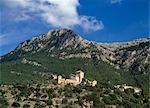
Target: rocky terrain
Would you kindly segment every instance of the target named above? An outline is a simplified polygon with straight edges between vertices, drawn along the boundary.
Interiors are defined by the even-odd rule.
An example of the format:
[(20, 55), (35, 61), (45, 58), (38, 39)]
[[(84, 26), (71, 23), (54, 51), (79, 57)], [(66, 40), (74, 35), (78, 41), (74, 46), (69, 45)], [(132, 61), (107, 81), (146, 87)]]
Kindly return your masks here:
[(150, 46), (149, 48), (150, 42), (150, 38), (141, 39), (130, 42), (118, 43), (109, 43), (111, 44), (105, 43), (101, 43), (91, 42), (87, 40), (84, 39), (72, 31), (68, 29), (62, 29), (58, 30), (54, 30), (50, 31), (49, 32), (38, 37), (34, 37), (30, 40), (23, 42), (13, 51), (8, 54), (4, 55), (1, 59), (1, 61), (9, 61), (15, 59), (16, 59), (25, 55), (28, 53), (36, 53), (40, 51), (42, 51), (46, 52), (52, 56), (53, 57), (57, 57), (61, 59), (70, 58), (92, 58), (96, 59), (101, 60), (115, 66), (116, 69), (121, 69), (119, 68), (130, 70), (135, 74), (143, 73), (147, 71), (148, 70), (150, 51)]

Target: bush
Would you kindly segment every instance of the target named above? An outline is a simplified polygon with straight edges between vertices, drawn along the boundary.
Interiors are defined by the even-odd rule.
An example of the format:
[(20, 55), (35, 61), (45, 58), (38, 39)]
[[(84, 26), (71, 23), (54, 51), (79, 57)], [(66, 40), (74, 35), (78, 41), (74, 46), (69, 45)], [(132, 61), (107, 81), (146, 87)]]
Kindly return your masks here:
[(20, 104), (16, 102), (13, 102), (13, 104), (11, 106), (15, 108), (20, 107)]
[(65, 97), (62, 101), (63, 104), (67, 104), (68, 101)]
[(108, 104), (112, 104), (112, 100), (111, 100), (110, 96), (104, 96), (102, 100), (104, 101), (104, 103)]
[(0, 96), (0, 107), (2, 108), (6, 108), (4, 107), (8, 106), (8, 103), (4, 96)]
[(48, 105), (52, 105), (52, 100), (50, 98), (47, 103)]
[(95, 108), (105, 108), (106, 104), (101, 102), (96, 102), (95, 104)]
[(30, 105), (26, 104), (25, 105), (24, 103), (23, 108), (30, 108)]
[(117, 100), (117, 95), (115, 94), (110, 94), (111, 100)]
[(41, 103), (37, 102), (34, 107), (35, 108), (45, 108), (45, 106), (44, 105), (40, 105), (40, 104)]
[(20, 101), (21, 99), (22, 98), (18, 95), (16, 95), (15, 98), (16, 101)]
[(121, 96), (122, 94), (122, 93), (119, 89), (115, 89), (114, 92), (116, 94)]
[(112, 91), (110, 89), (106, 89), (104, 92), (104, 94), (108, 94)]
[(48, 95), (53, 95), (51, 94), (55, 91), (52, 89), (47, 89), (46, 91)]
[(82, 91), (81, 87), (80, 86), (78, 87), (74, 87), (73, 92), (74, 93), (81, 93)]

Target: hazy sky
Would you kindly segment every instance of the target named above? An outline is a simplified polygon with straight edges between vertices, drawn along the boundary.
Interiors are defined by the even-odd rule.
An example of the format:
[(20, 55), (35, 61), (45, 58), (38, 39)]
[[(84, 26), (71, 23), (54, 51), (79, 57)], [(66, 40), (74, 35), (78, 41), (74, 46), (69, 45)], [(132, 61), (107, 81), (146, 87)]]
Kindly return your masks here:
[(1, 21), (0, 26), (1, 31), (0, 36), (0, 43), (1, 47), (0, 52), (0, 56), (12, 50), (21, 42), (25, 40), (29, 39), (34, 36), (37, 36), (46, 32), (52, 29), (61, 28), (70, 28), (83, 37), (89, 40), (100, 42), (118, 42), (134, 40), (135, 39), (149, 37), (148, 30), (148, 10), (149, 0), (1, 0), (0, 3), (1, 10), (0, 15), (1, 15), (0, 20)]

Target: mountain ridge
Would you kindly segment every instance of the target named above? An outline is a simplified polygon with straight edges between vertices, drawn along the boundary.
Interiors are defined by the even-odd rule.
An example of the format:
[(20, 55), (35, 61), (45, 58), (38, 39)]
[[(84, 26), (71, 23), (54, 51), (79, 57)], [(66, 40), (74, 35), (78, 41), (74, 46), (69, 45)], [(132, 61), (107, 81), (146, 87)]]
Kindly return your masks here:
[[(148, 63), (150, 49), (149, 46), (150, 42), (150, 38), (146, 38), (128, 42), (114, 43), (98, 43), (84, 39), (71, 30), (69, 29), (58, 29), (56, 30), (52, 30), (47, 33), (42, 35), (38, 37), (34, 37), (30, 40), (25, 41), (18, 45), (15, 50), (1, 57), (1, 61), (9, 61), (9, 60), (18, 58), (30, 52), (35, 53), (40, 51), (46, 49), (45, 51), (48, 53), (52, 53), (56, 50), (60, 50), (59, 51), (56, 55), (52, 54), (53, 56), (59, 55), (56, 57), (65, 59), (66, 58), (71, 58), (75, 57), (80, 58), (78, 57), (85, 58), (92, 58), (93, 55), (96, 59), (101, 60), (115, 66), (116, 70), (121, 68), (126, 69), (135, 68), (130, 70), (139, 71), (148, 70), (142, 65), (141, 67), (141, 63), (145, 59), (144, 63)], [(136, 61), (141, 62), (137, 65), (139, 66), (132, 66), (137, 63), (134, 62)], [(67, 54), (65, 51), (71, 52)], [(72, 51), (72, 53), (71, 50), (75, 50), (76, 51)], [(78, 51), (81, 50), (83, 51)], [(4, 59), (7, 58), (6, 60)]]
[[(61, 29), (51, 30), (46, 33), (39, 36), (33, 37), (32, 38), (22, 42), (12, 51), (9, 52), (12, 52), (17, 49), (19, 49), (20, 45), (24, 46), (24, 45), (28, 43), (28, 42), (31, 43), (35, 40), (45, 40), (45, 41), (50, 39), (54, 32), (59, 32), (61, 33), (54, 36), (58, 37), (63, 36), (63, 32), (64, 33), (70, 32), (68, 36), (72, 36), (73, 33), (73, 35), (81, 40), (88, 41), (86, 42), (92, 43), (98, 45), (106, 45), (107, 47), (111, 47), (115, 48), (115, 47), (117, 48), (121, 46), (125, 46), (137, 44), (144, 42), (149, 42), (150, 40), (150, 38), (142, 38), (131, 41), (121, 42), (114, 42), (110, 43), (104, 42), (100, 42), (90, 41), (85, 39), (78, 35), (74, 32), (72, 30), (68, 29), (64, 28), (66, 29)], [(5, 55), (7, 54), (2, 55), (1, 57)], [(70, 34), (71, 32), (72, 34)]]

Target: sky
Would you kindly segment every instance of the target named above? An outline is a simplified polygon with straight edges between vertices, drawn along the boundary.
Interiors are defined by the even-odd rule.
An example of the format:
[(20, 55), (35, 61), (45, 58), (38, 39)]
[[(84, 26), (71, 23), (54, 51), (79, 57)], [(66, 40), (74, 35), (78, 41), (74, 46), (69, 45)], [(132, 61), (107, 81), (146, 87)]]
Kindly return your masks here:
[(108, 43), (115, 42), (121, 42), (130, 41), (141, 38), (146, 38), (150, 36), (148, 31), (149, 31), (148, 25), (149, 23), (148, 14), (149, 6), (149, 0), (1, 0), (0, 3), (0, 55), (4, 55), (12, 50), (21, 42), (30, 39), (35, 36), (38, 36), (47, 32), (52, 29), (67, 28), (74, 30), (78, 34), (82, 37), (88, 40), (92, 41)]

